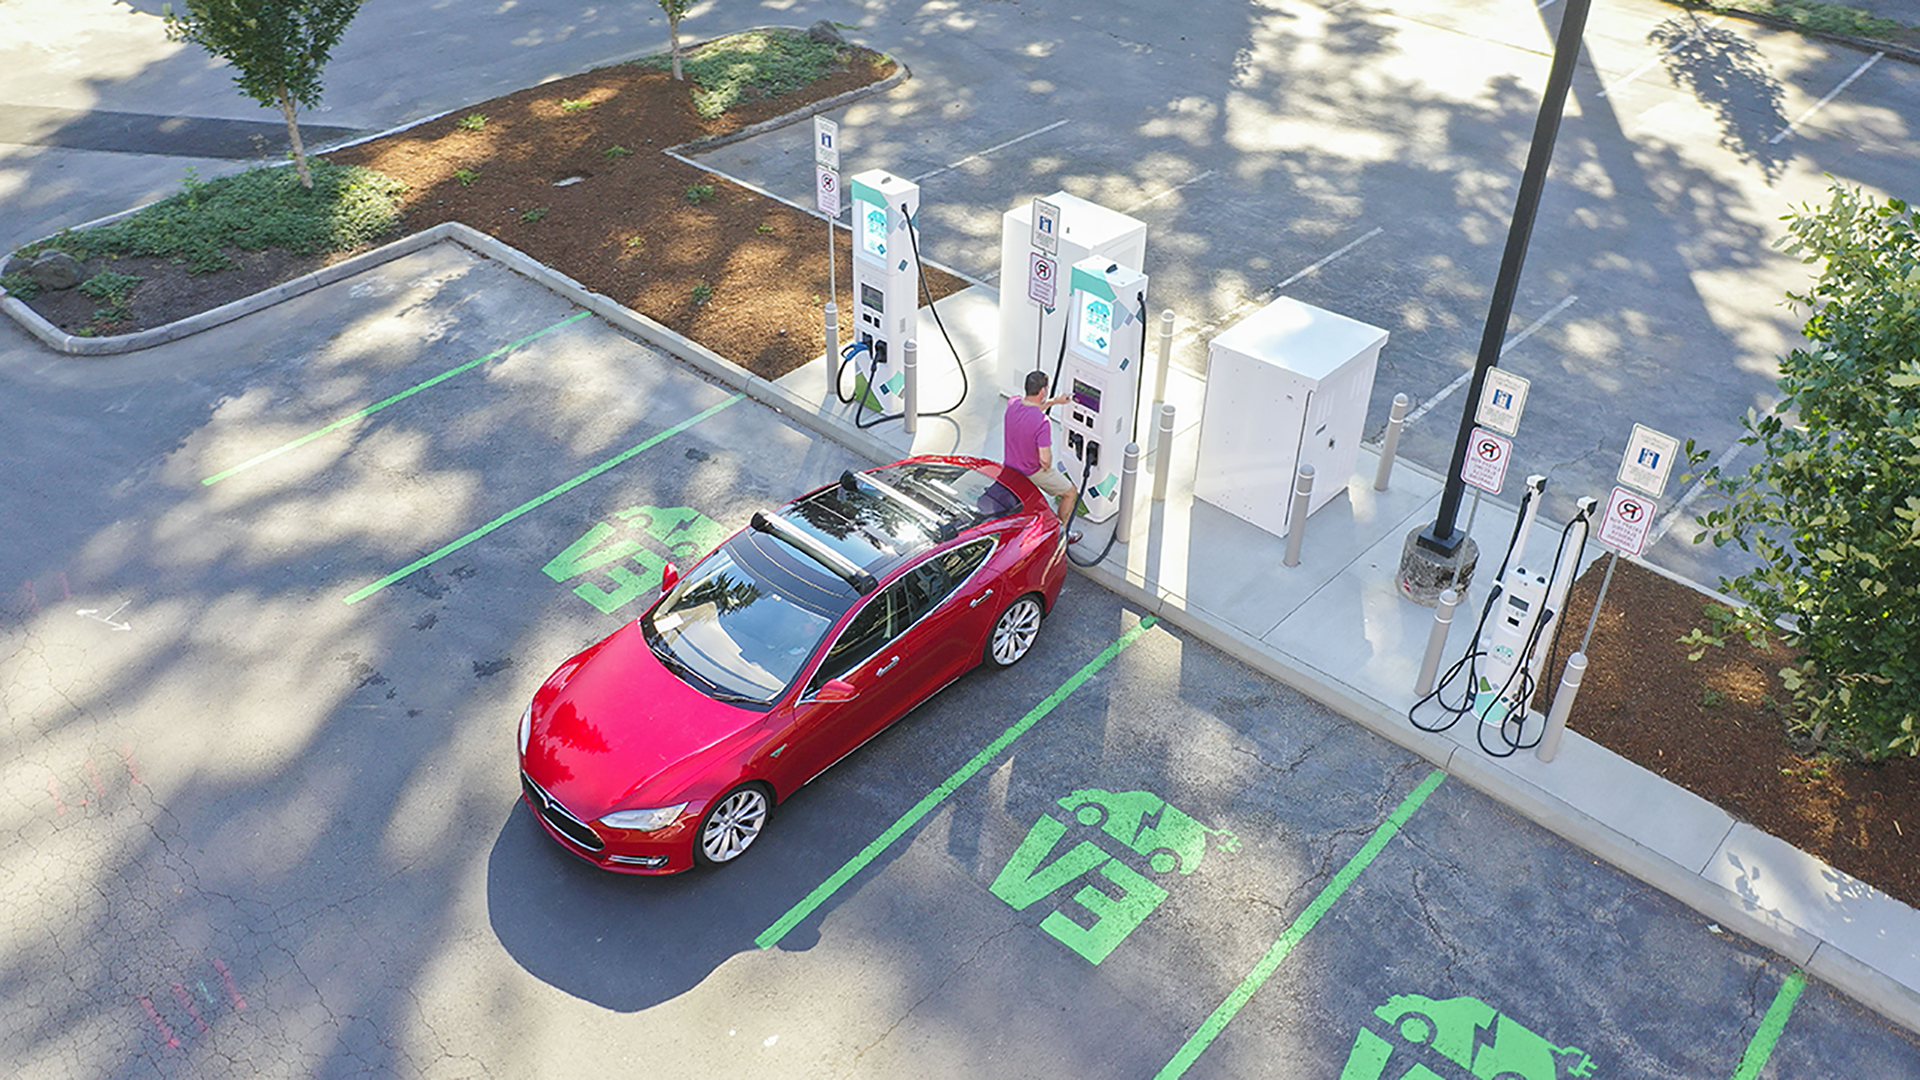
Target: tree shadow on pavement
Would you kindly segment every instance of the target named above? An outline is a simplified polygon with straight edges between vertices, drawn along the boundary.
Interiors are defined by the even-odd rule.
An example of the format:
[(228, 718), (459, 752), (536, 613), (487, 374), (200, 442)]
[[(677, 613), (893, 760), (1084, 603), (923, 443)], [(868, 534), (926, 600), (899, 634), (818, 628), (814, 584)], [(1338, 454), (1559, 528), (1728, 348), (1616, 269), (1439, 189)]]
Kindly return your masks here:
[(1783, 108), (1785, 88), (1771, 73), (1757, 48), (1739, 33), (1710, 25), (1690, 13), (1666, 20), (1648, 34), (1649, 43), (1664, 48), (1663, 62), (1674, 85), (1687, 89), (1713, 111), (1722, 131), (1720, 145), (1744, 163), (1760, 167), (1770, 185), (1781, 176), (1794, 154), (1774, 139), (1787, 123)]

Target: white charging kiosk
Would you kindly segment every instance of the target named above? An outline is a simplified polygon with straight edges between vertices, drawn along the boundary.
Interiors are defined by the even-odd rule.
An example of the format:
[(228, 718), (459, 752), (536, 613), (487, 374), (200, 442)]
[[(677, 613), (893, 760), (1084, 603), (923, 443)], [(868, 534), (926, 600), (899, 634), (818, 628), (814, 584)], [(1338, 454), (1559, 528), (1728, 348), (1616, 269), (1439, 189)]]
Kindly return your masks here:
[[(1001, 384), (1005, 390), (1018, 392), (1027, 373), (1034, 370), (1054, 371), (1069, 315), (1065, 302), (1044, 310), (1028, 297), (1027, 284), (1031, 267), (1033, 207), (1027, 200), (1004, 214), (999, 284), (1000, 294), (997, 352)], [(1054, 263), (1061, 272), (1089, 258), (1103, 258), (1102, 266), (1145, 267), (1145, 223), (1060, 190), (1044, 199), (1060, 209), (1059, 243)], [(1070, 294), (1061, 291), (1057, 296), (1064, 301)]]
[(920, 192), (917, 185), (876, 168), (851, 177), (854, 322), (850, 344), (864, 347), (854, 354), (856, 400), (864, 396), (864, 410), (889, 416), (904, 411), (904, 343), (916, 333), (919, 288), (918, 265), (909, 231), (919, 208)]
[(1288, 529), (1296, 471), (1301, 464), (1312, 464), (1316, 476), (1307, 511), (1309, 515), (1345, 491), (1355, 468), (1379, 353), (1389, 336), (1385, 330), (1282, 296), (1211, 340), (1194, 495), (1271, 533), (1283, 536)]
[(1060, 422), (1064, 437), (1058, 464), (1077, 487), (1085, 484), (1081, 507), (1088, 521), (1099, 523), (1114, 515), (1119, 507), (1119, 483), (1125, 445), (1133, 439), (1143, 334), (1147, 275), (1095, 256), (1073, 265), (1069, 278), (1069, 334), (1056, 393), (1069, 394)]

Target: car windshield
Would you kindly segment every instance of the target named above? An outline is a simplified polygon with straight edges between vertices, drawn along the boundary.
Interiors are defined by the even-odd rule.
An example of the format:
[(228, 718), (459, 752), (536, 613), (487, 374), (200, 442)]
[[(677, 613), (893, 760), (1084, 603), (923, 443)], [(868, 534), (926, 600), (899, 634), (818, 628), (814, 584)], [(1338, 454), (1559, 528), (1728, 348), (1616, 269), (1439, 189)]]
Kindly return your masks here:
[(789, 684), (833, 621), (825, 613), (794, 602), (739, 565), (725, 546), (698, 565), (643, 622), (649, 646), (662, 663), (684, 679), (690, 676), (716, 699), (752, 704), (768, 704)]

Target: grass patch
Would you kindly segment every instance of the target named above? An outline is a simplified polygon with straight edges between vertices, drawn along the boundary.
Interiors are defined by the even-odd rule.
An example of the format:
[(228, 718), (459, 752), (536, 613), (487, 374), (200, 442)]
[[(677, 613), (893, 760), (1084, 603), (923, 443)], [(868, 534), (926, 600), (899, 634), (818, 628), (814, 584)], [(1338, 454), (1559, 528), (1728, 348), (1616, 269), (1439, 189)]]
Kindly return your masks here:
[[(796, 90), (846, 65), (848, 47), (812, 41), (801, 31), (771, 29), (733, 35), (682, 55), (682, 71), (694, 85), (693, 98), (698, 115), (709, 119), (720, 116), (737, 104), (776, 96)], [(671, 70), (671, 56), (662, 55), (635, 61), (645, 66)]]
[(685, 197), (689, 203), (696, 205), (714, 198), (714, 187), (710, 184), (700, 184), (689, 186), (685, 192)]
[(710, 284), (702, 282), (694, 286), (690, 294), (690, 299), (694, 306), (703, 306), (712, 298), (714, 291)]
[(604, 158), (610, 161), (634, 155), (634, 151), (621, 145), (616, 144), (606, 148), (602, 152)]
[(560, 106), (563, 112), (570, 114), (581, 112), (592, 107), (594, 102), (584, 99), (561, 99)]
[(536, 207), (523, 212), (518, 220), (530, 224), (540, 222), (549, 212), (549, 207)]
[(471, 132), (478, 132), (485, 127), (489, 119), (486, 115), (478, 113), (472, 113), (458, 120), (455, 125), (458, 129)]
[(393, 231), (399, 225), (401, 181), (361, 166), (337, 166), (316, 158), (310, 165), (314, 188), (304, 190), (292, 168), (263, 168), (204, 182), (190, 176), (182, 191), (115, 223), (78, 232), (68, 231), (19, 249), (27, 255), (54, 246), (84, 260), (94, 254), (165, 257), (201, 274), (234, 266), (224, 250), (230, 247), (251, 251), (278, 248), (300, 256), (352, 249)]
[(477, 169), (470, 167), (463, 167), (455, 170), (454, 177), (462, 186), (471, 186), (475, 183), (479, 176)]
[(1737, 10), (1772, 16), (1812, 30), (1869, 38), (1891, 34), (1914, 27), (1846, 5), (1815, 0), (1676, 0), (1682, 7), (1719, 12)]

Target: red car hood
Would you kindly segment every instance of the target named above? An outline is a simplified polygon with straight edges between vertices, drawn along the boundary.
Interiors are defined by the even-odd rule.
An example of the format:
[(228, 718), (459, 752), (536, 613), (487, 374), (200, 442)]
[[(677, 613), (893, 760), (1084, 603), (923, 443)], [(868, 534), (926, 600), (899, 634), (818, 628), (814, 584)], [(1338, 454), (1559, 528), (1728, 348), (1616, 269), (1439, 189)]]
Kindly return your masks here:
[[(590, 821), (622, 806), (628, 794), (671, 797), (689, 776), (674, 768), (758, 727), (764, 714), (714, 701), (675, 677), (652, 655), (638, 622), (631, 622), (585, 653), (578, 670), (548, 702), (536, 695), (530, 741), (522, 763), (528, 774), (575, 815)], [(635, 791), (637, 787), (659, 781), (652, 792)]]

